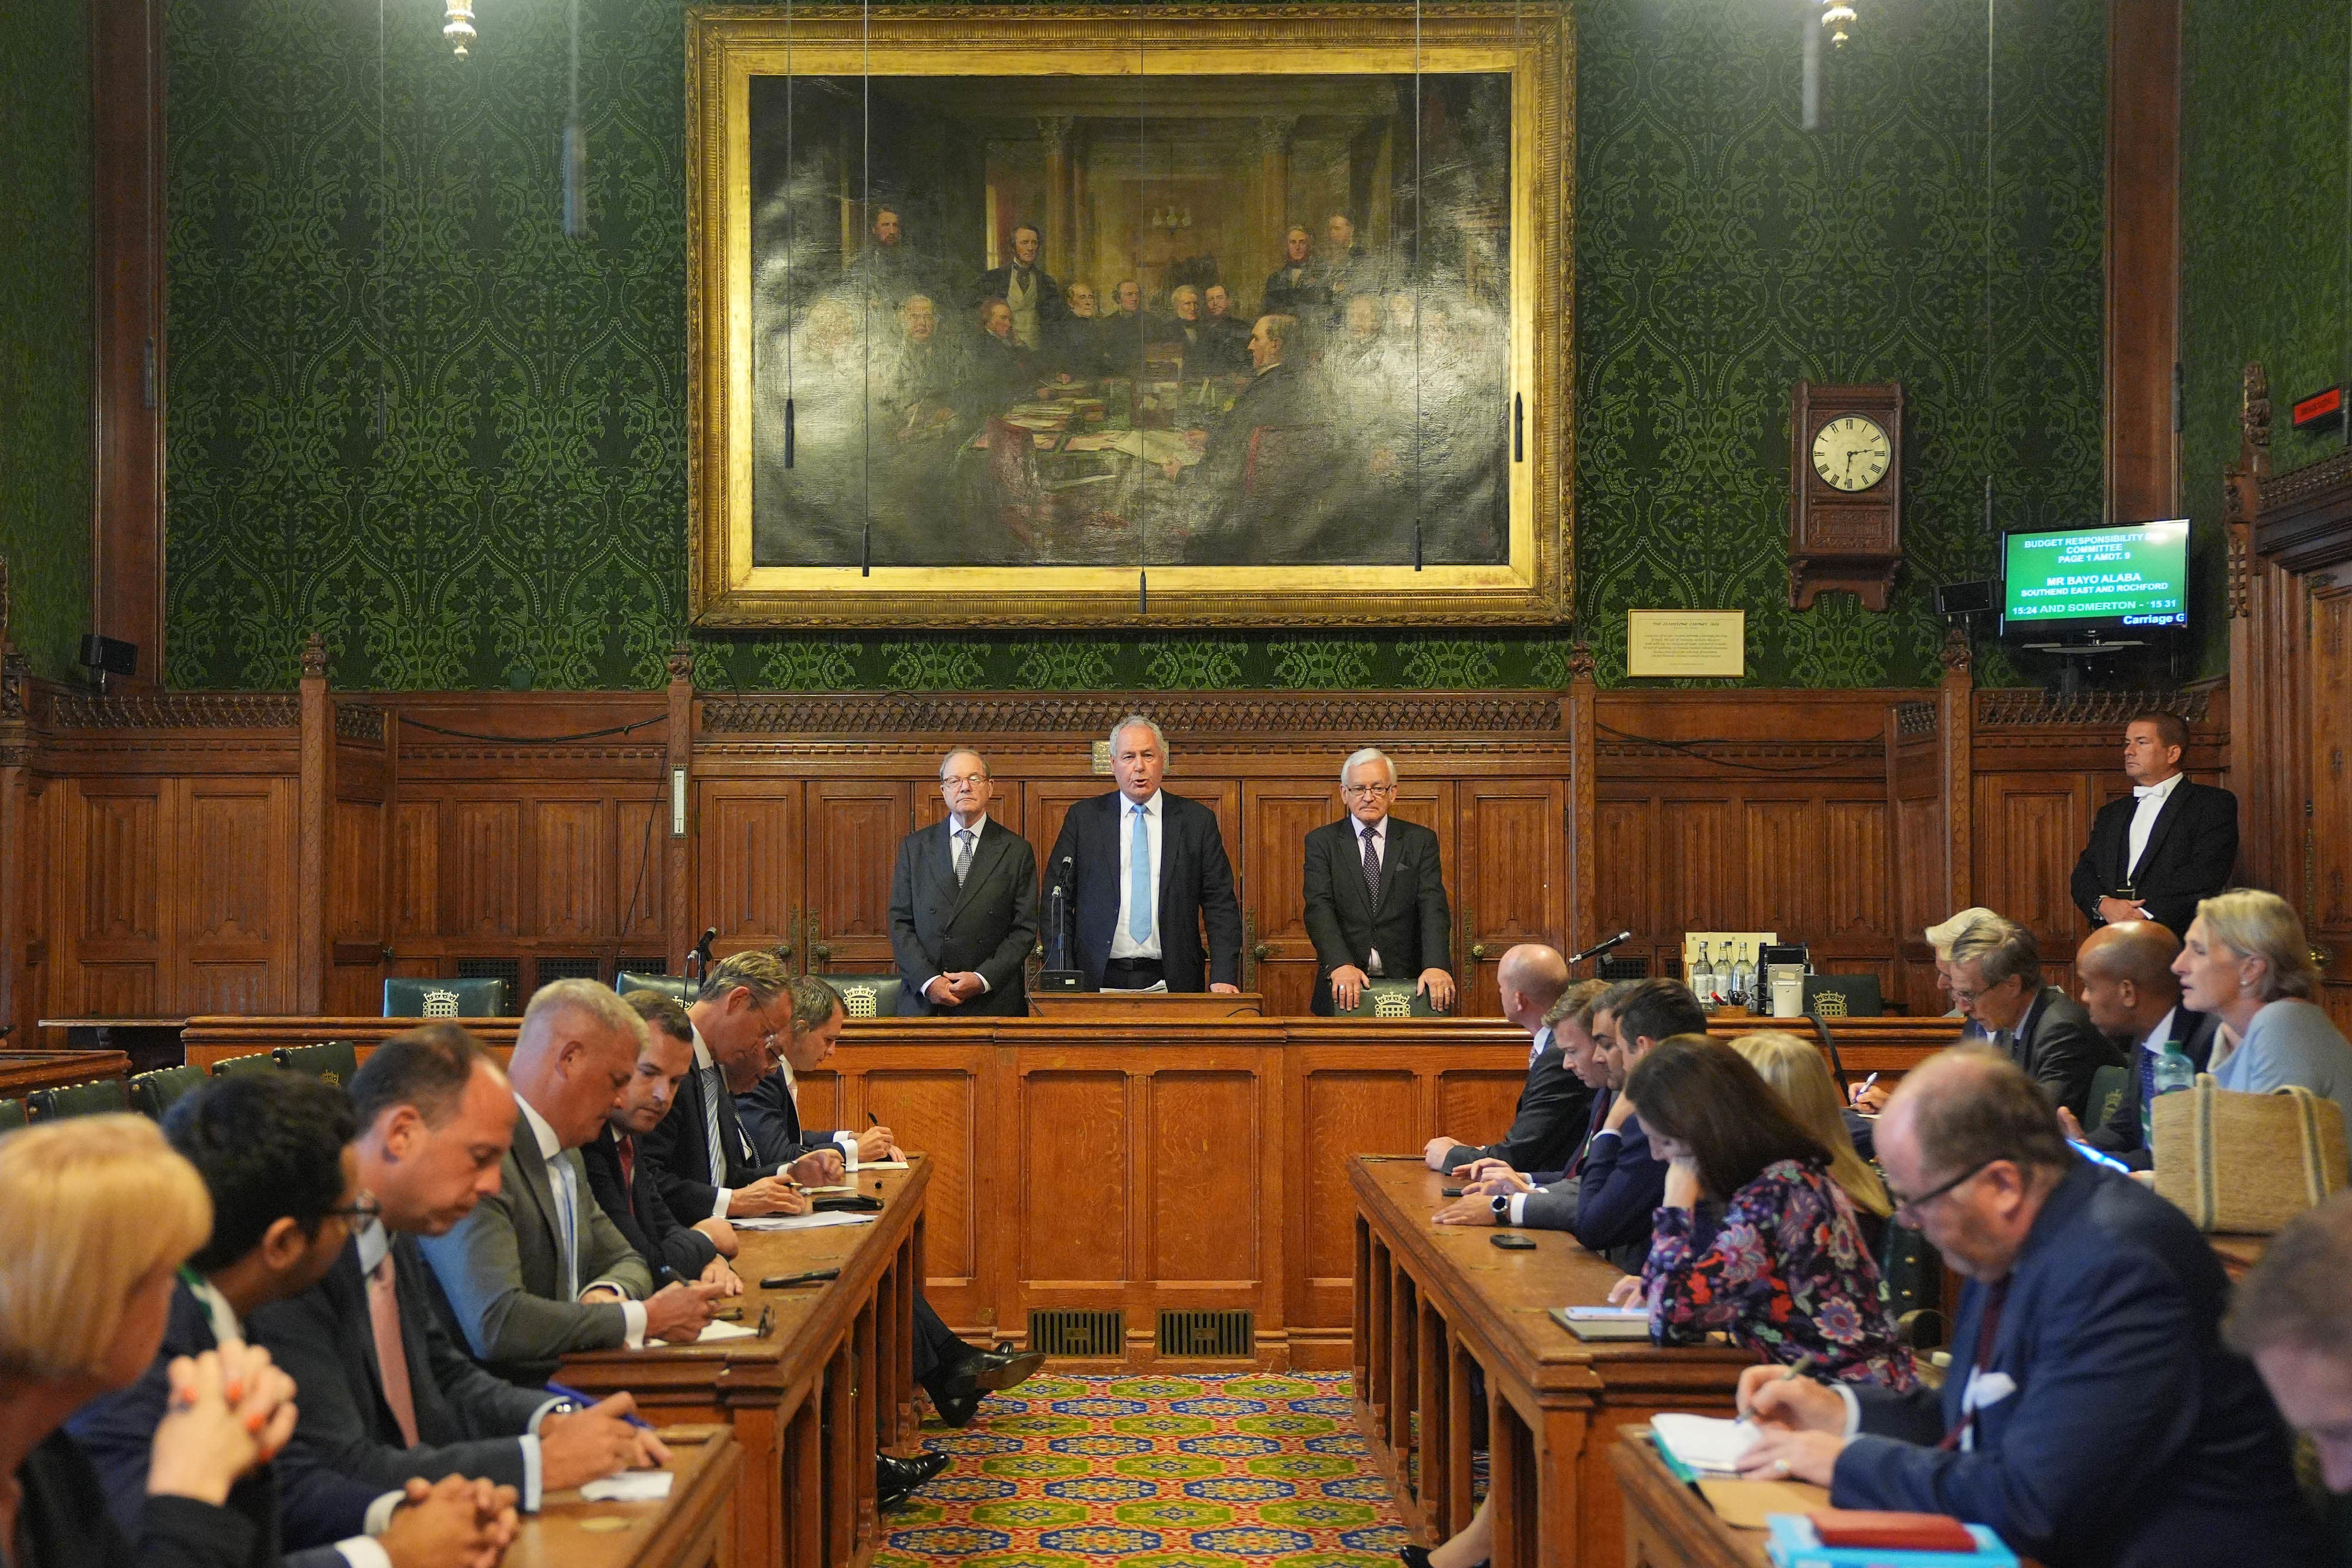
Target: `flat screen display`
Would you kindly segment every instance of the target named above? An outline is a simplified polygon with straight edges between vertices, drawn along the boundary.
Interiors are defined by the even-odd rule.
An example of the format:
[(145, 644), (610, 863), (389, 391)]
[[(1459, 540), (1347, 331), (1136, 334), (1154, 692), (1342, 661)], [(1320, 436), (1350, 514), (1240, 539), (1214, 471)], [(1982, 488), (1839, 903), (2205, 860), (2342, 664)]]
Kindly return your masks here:
[(2064, 633), (2110, 630), (2149, 630), (2187, 625), (2187, 519), (2176, 519), (2098, 528), (2008, 534), (2004, 542), (2003, 618), (2011, 632)]

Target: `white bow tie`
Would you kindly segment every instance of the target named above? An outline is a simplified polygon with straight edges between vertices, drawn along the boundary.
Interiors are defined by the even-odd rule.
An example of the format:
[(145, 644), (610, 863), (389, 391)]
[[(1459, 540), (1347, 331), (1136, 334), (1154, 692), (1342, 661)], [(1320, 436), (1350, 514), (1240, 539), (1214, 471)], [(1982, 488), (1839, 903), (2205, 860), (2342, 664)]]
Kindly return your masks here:
[(2160, 794), (2164, 789), (2164, 786), (2134, 787), (2133, 793), (2136, 800)]

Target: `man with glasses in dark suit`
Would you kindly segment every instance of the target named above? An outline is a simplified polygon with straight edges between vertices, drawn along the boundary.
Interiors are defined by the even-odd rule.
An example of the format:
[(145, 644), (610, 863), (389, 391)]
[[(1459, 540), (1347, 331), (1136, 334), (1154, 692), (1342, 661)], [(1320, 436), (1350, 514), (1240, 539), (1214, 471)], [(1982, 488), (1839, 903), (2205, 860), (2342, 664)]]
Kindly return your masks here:
[(1318, 977), (1310, 1010), (1320, 1017), (1355, 1010), (1366, 985), (1373, 978), (1411, 978), (1436, 1012), (1449, 1009), (1456, 988), (1450, 969), (1450, 912), (1443, 883), (1439, 840), (1430, 829), (1391, 816), (1398, 775), (1391, 758), (1368, 747), (1348, 757), (1339, 775), (1346, 818), (1310, 831), (1305, 840), (1304, 894), (1306, 925), (1318, 955)]
[(977, 752), (961, 747), (944, 758), (940, 768), (941, 795), (949, 814), (940, 821), (911, 832), (899, 843), (888, 911), (894, 956), (902, 981), (898, 1011), (905, 1016), (1026, 1016), (1024, 965), (1035, 946), (1037, 871), (1034, 851), (1023, 836), (988, 814), (994, 793), (989, 765)]

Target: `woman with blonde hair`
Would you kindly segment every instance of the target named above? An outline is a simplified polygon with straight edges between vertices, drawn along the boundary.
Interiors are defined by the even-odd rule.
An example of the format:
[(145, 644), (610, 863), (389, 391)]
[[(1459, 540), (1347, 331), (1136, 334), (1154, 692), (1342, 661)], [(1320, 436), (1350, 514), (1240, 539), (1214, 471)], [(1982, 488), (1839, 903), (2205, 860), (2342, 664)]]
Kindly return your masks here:
[(1883, 1181), (1860, 1154), (1848, 1127), (1837, 1091), (1818, 1048), (1796, 1035), (1781, 1030), (1763, 1030), (1738, 1037), (1728, 1042), (1752, 1066), (1791, 1112), (1797, 1121), (1831, 1155), (1830, 1175), (1852, 1202), (1867, 1244), (1874, 1253), (1894, 1209)]
[(2215, 1048), (2213, 1073), (2221, 1089), (2261, 1093), (2293, 1084), (2334, 1101), (2344, 1109), (2348, 1144), (2352, 1144), (2352, 1046), (2312, 998), (2319, 986), (2301, 917), (2287, 901), (2267, 891), (2240, 887), (2200, 901), (2172, 968), (2182, 983), (2181, 1006), (2219, 1017), (2224, 1036)]
[(260, 1353), (238, 1346), (172, 1364), (172, 1403), (155, 1435), (139, 1541), (127, 1542), (112, 1521), (96, 1469), (61, 1427), (68, 1415), (93, 1397), (128, 1385), (146, 1372), (161, 1343), (177, 1269), (207, 1239), (213, 1217), (209, 1197), (197, 1173), (145, 1118), (115, 1114), (57, 1121), (0, 1136), (0, 1213), (7, 1216), (7, 1245), (0, 1248), (0, 1558), (17, 1568), (68, 1564), (220, 1568), (245, 1563), (252, 1549), (251, 1523), (224, 1504), (232, 1484), (284, 1444), (294, 1424), (293, 1384)]

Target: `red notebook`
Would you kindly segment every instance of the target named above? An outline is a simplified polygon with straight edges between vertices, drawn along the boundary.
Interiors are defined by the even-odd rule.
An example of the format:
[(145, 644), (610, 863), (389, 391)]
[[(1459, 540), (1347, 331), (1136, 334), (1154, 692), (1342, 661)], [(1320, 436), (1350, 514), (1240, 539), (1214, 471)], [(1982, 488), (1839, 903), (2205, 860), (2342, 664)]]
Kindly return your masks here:
[(1832, 1509), (1811, 1512), (1808, 1517), (1822, 1547), (1852, 1547), (1972, 1553), (1978, 1550), (1976, 1539), (1957, 1517), (1929, 1513)]

